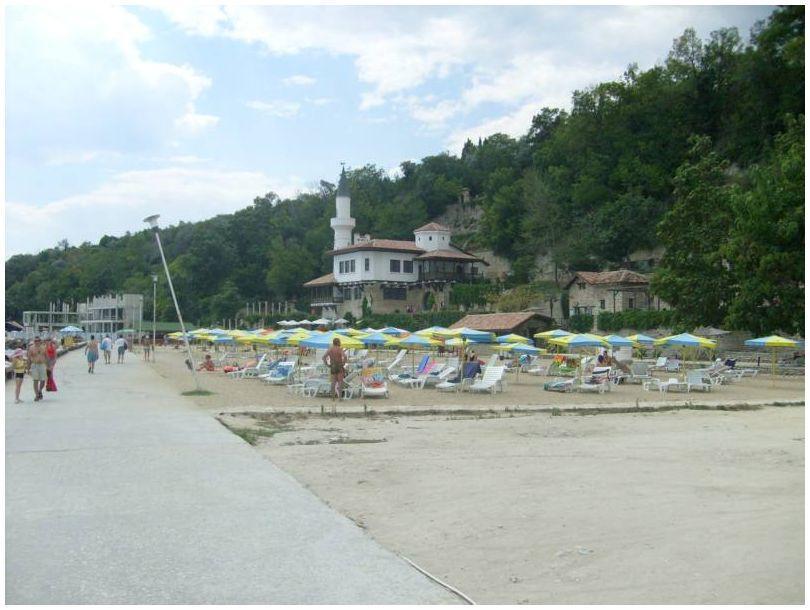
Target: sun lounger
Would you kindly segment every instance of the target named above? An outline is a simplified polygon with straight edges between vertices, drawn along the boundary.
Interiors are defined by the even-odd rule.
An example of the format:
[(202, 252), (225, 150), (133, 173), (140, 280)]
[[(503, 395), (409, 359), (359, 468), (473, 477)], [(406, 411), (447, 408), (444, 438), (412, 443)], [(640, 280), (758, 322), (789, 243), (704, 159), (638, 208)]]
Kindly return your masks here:
[(692, 370), (687, 372), (687, 381), (688, 391), (691, 392), (692, 390), (711, 391), (714, 384), (709, 377), (702, 370)]
[(436, 364), (431, 361), (424, 367), (421, 373), (414, 377), (413, 376), (405, 377), (398, 377), (393, 380), (397, 383), (412, 389), (423, 389), (427, 379)]
[(604, 393), (610, 391), (611, 387), (611, 382), (608, 376), (601, 375), (597, 376), (580, 377), (573, 379), (573, 390), (579, 392), (591, 392)]
[(227, 373), (228, 378), (241, 378), (256, 377), (261, 373), (266, 372), (268, 356), (267, 354), (263, 354), (255, 366), (247, 366), (237, 370)]
[(481, 370), (480, 365), (476, 362), (466, 362), (464, 368), (462, 375), (437, 383), (435, 387), (440, 391), (456, 392), (461, 390), (468, 385), (472, 383), (472, 381)]
[(269, 384), (276, 385), (280, 385), (288, 383), (291, 381), (296, 367), (296, 361), (285, 361), (280, 363), (267, 375), (262, 377), (263, 381)]
[(364, 397), (378, 397), (389, 398), (389, 391), (385, 377), (380, 370), (368, 370), (363, 373), (361, 381), (362, 389), (360, 394)]
[(650, 372), (655, 371), (662, 371), (666, 370), (667, 363), (668, 357), (662, 356), (657, 358), (655, 364), (650, 366), (649, 369)]
[(626, 379), (627, 383), (640, 384), (653, 378), (649, 373), (649, 366), (646, 364), (638, 362), (640, 363), (633, 363), (630, 365), (631, 373)]
[(431, 372), (425, 380), (424, 385), (428, 387), (435, 387), (436, 385), (445, 381), (452, 377), (457, 371), (456, 367), (446, 366), (440, 370)]
[(689, 386), (687, 382), (678, 380), (677, 378), (669, 378), (668, 380), (660, 383), (659, 387), (660, 393), (667, 393), (672, 391), (679, 392), (689, 392)]
[(380, 361), (380, 365), (385, 367), (387, 372), (390, 373), (400, 365), (406, 354), (408, 351), (403, 349), (398, 352), (394, 358), (390, 362), (386, 361)]
[(481, 378), (473, 381), (466, 389), (471, 392), (489, 392), (493, 394), (498, 391), (503, 392), (503, 377), (506, 367), (489, 364), (485, 369)]
[(545, 391), (564, 392), (571, 392), (574, 388), (574, 378), (556, 378), (543, 384), (543, 388)]

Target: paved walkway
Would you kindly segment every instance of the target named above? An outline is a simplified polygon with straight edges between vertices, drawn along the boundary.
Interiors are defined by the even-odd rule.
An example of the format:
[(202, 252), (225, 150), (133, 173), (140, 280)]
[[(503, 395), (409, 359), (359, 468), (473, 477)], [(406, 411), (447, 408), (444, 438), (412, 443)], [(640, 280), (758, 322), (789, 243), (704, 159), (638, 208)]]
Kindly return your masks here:
[(62, 357), (57, 366), (58, 393), (33, 404), (30, 380), (25, 379), (24, 404), (14, 405), (12, 383), (6, 383), (6, 604), (84, 604), (91, 603), (188, 604), (207, 603), (230, 604), (395, 604), (458, 603), (458, 599), (372, 540), (363, 530), (331, 509), (207, 414), (192, 406), (132, 354), (124, 365), (98, 363), (96, 375), (88, 375), (81, 352)]

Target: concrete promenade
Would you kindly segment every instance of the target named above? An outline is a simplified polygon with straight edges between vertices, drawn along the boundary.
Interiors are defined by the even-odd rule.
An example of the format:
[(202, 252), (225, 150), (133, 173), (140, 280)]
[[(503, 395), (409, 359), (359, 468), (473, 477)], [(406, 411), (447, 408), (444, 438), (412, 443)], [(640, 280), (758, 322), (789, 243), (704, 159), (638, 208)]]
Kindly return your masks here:
[(180, 396), (133, 354), (124, 365), (97, 363), (95, 375), (89, 375), (81, 351), (60, 358), (56, 368), (59, 391), (34, 404), (30, 379), (25, 380), (22, 405), (14, 405), (12, 382), (6, 382), (6, 604), (211, 604), (399, 604), (460, 603), (456, 597), (377, 544), (359, 527), (334, 511), (203, 411)]

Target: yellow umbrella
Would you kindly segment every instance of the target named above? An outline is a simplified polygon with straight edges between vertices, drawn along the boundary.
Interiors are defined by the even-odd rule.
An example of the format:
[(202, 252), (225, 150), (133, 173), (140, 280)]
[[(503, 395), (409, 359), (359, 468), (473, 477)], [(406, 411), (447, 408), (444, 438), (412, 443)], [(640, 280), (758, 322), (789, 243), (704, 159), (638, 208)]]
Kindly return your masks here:
[(772, 353), (772, 374), (775, 380), (776, 368), (776, 350), (780, 348), (796, 348), (799, 344), (797, 341), (776, 335), (746, 340), (744, 344), (749, 347), (770, 348)]

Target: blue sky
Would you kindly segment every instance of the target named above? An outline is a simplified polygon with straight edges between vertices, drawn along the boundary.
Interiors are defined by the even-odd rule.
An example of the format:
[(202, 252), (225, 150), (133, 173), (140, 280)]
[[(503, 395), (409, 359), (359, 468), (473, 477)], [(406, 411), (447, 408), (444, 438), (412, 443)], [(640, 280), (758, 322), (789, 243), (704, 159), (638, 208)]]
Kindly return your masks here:
[(64, 237), (72, 244), (143, 228), (142, 217), (159, 211), (165, 223), (201, 219), (245, 207), (256, 196), (272, 190), (285, 197), (316, 186), (321, 178), (335, 182), (342, 160), (352, 167), (372, 163), (394, 172), (400, 162), (447, 150), (457, 153), (464, 140), (501, 131), (516, 136), (526, 132), (532, 115), (543, 106), (568, 107), (571, 91), (620, 76), (631, 61), (645, 69), (664, 60), (674, 38), (691, 26), (703, 37), (719, 27), (737, 26), (746, 41), (751, 25), (771, 13), (771, 6), (597, 7), (360, 7), (186, 6), (167, 8), (120, 6), (14, 6), (6, 8), (6, 256), (48, 248)]

